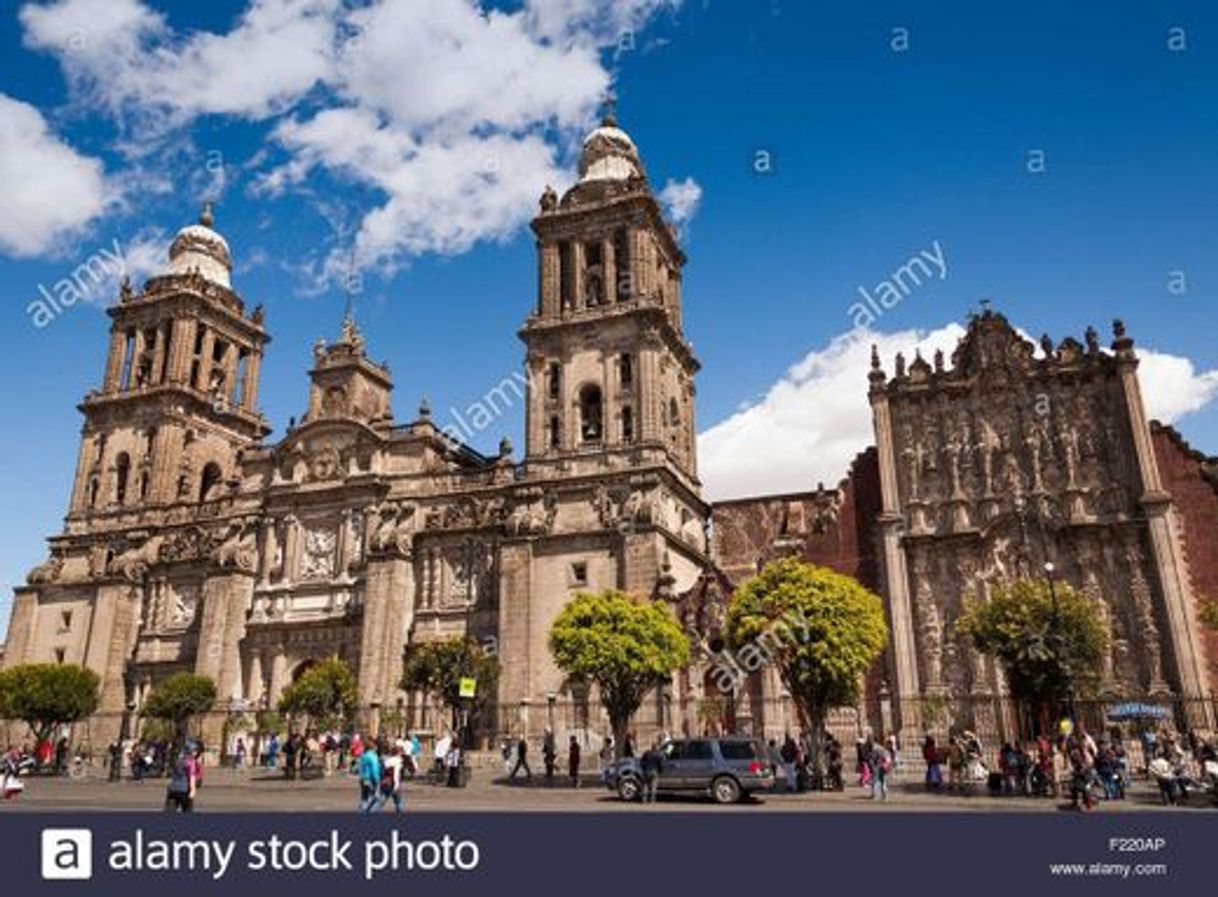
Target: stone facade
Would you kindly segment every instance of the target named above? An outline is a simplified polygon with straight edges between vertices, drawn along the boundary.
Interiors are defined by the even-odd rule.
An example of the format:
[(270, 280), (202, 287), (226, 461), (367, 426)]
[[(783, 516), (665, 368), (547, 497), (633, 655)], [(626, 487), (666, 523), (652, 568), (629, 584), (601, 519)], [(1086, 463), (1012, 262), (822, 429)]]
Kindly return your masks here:
[(167, 271), (136, 291), (126, 284), (115, 307), (103, 386), (85, 397), (82, 445), (65, 530), (50, 539), (50, 555), (16, 592), (3, 663), (55, 660), (87, 664), (102, 676), (102, 705), (90, 737), (107, 742), (138, 711), (153, 684), (175, 671), (191, 670), (214, 678), (224, 711), (269, 706), (308, 663), (337, 654), (357, 672), (366, 725), (374, 727), (381, 708), (422, 706), (398, 688), (406, 645), (467, 632), (497, 652), (502, 666), (497, 716), (503, 729), (540, 731), (529, 710), (570, 692), (546, 648), (550, 622), (575, 592), (615, 587), (646, 595), (689, 588), (707, 565), (705, 522), (709, 513), (696, 474), (693, 380), (698, 368), (681, 326), (681, 251), (654, 198), (632, 139), (609, 118), (586, 139), (578, 183), (561, 198), (547, 188), (535, 223), (540, 271), (538, 300), (519, 333), (527, 349), (526, 444), (523, 461), (515, 462), (505, 441), (496, 457), (486, 457), (438, 429), (425, 405), (409, 424), (393, 420), (390, 371), (368, 358), (364, 338), (348, 313), (337, 340), (314, 346), (306, 413), (274, 444), (257, 404), (259, 370), (268, 337), (261, 308), (249, 312), (231, 285), (229, 245), (213, 228), (211, 211), (177, 235)]
[[(854, 576), (883, 595), (891, 630), (889, 649), (868, 683), (867, 713), (872, 725), (918, 731), (920, 706), (927, 697), (982, 702), (1006, 694), (1000, 670), (955, 634), (954, 623), (967, 597), (985, 598), (995, 584), (1020, 576), (1054, 575), (1100, 600), (1114, 638), (1102, 671), (1105, 695), (1198, 698), (1214, 693), (1215, 642), (1197, 622), (1201, 600), (1215, 593), (1218, 552), (1213, 525), (1218, 507), (1213, 461), (1190, 450), (1168, 429), (1147, 423), (1136, 374), (1137, 357), (1120, 321), (1106, 351), (1090, 329), (1083, 341), (1042, 339), (1039, 349), (1016, 333), (1002, 316), (987, 309), (975, 316), (950, 360), (897, 357), (891, 379), (874, 356), (869, 386), (877, 445), (858, 459), (838, 489), (717, 504), (713, 510), (715, 559), (737, 581), (777, 554), (791, 553)], [(1210, 729), (1212, 709), (1196, 701), (1190, 722)]]
[[(714, 680), (723, 663), (723, 613), (732, 589), (772, 558), (793, 554), (853, 576), (883, 596), (892, 634), (889, 648), (868, 679), (864, 702), (840, 724), (917, 732), (925, 700), (1002, 697), (1002, 674), (954, 634), (963, 601), (1015, 576), (1051, 572), (1101, 601), (1114, 638), (1103, 672), (1108, 695), (1197, 697), (1214, 692), (1218, 642), (1197, 625), (1202, 601), (1218, 599), (1217, 464), (1145, 419), (1132, 341), (1117, 321), (1111, 346), (1102, 350), (1096, 334), (1033, 346), (988, 308), (975, 316), (951, 359), (896, 358), (891, 378), (874, 356), (869, 389), (876, 438), (836, 488), (706, 505), (697, 475), (694, 380), (699, 367), (682, 329), (682, 253), (653, 196), (633, 140), (609, 117), (585, 140), (578, 182), (561, 197), (547, 187), (534, 223), (539, 269), (537, 300), (518, 333), (525, 346), (525, 452), (518, 463), (507, 443), (486, 457), (435, 426), (425, 402), (408, 424), (393, 418), (391, 372), (368, 357), (365, 338), (348, 313), (336, 341), (314, 345), (306, 410), (275, 443), (258, 408), (259, 373), (269, 337), (261, 307), (250, 311), (231, 285), (231, 253), (208, 211), (173, 241), (167, 270), (136, 291), (125, 283), (115, 307), (102, 386), (85, 395), (81, 448), (65, 527), (17, 594), (0, 664), (55, 660), (86, 664), (102, 677), (102, 705), (91, 738), (106, 742), (137, 714), (152, 685), (175, 671), (192, 670), (215, 679), (223, 712), (270, 706), (308, 663), (338, 655), (357, 672), (364, 724), (376, 728), (381, 710), (398, 707), (424, 726), (422, 699), (397, 687), (408, 644), (467, 633), (498, 653), (501, 666), (495, 732), (538, 732), (560, 701), (571, 708), (558, 735), (602, 728), (553, 664), (546, 642), (551, 622), (575, 592), (614, 587), (667, 602), (690, 634), (697, 661), (649, 699), (645, 726), (687, 731), (739, 728), (775, 736), (799, 724), (772, 671), (749, 674), (739, 693), (726, 694)], [(204, 735), (214, 743), (223, 713)]]

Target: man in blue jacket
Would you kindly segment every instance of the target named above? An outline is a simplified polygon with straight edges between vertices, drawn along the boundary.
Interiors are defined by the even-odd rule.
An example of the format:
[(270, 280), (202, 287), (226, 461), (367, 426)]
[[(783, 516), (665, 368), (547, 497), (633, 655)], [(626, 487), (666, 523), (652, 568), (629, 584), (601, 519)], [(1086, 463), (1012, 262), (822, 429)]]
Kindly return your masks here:
[(369, 813), (379, 806), (378, 794), (382, 772), (382, 766), (375, 742), (371, 741), (360, 755), (358, 763), (360, 790), (360, 799), (358, 812)]

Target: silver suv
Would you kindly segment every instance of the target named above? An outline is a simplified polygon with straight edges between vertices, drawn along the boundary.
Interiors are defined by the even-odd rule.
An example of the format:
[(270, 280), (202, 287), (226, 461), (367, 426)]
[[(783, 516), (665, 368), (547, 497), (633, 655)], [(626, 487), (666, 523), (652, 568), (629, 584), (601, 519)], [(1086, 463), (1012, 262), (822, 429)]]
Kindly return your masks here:
[[(763, 744), (745, 737), (708, 737), (668, 741), (660, 749), (661, 763), (657, 786), (657, 792), (669, 794), (682, 793), (709, 796), (722, 805), (734, 803), (755, 792), (771, 789), (773, 776)], [(622, 758), (606, 771), (606, 784), (624, 800), (633, 801), (641, 798), (644, 791), (644, 777), (640, 758)]]

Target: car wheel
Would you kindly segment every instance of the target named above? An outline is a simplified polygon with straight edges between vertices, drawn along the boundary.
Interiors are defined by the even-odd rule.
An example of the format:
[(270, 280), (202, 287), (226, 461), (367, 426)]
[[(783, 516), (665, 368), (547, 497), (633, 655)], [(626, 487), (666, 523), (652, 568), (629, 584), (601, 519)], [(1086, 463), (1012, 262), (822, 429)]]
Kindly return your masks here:
[(641, 785), (637, 778), (630, 776), (623, 776), (619, 781), (617, 790), (620, 798), (624, 801), (631, 802), (639, 800), (641, 796)]
[(741, 797), (741, 789), (736, 780), (728, 776), (722, 776), (715, 779), (711, 785), (711, 794), (716, 803), (723, 804), (730, 804), (738, 802)]

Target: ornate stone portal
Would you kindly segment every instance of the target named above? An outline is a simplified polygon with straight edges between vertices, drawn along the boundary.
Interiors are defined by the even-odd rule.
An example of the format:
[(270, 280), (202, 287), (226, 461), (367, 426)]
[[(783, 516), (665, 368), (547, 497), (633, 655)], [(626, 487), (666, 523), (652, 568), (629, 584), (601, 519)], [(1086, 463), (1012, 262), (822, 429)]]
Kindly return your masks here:
[(1177, 532), (1164, 499), (1134, 371), (1138, 361), (1119, 321), (1110, 351), (1101, 351), (1095, 331), (1087, 331), (1085, 347), (1069, 337), (1056, 346), (1046, 336), (1039, 353), (998, 314), (987, 309), (974, 317), (949, 366), (933, 368), (919, 357), (907, 368), (899, 355), (891, 381), (873, 356), (871, 387), (884, 498), (885, 579), (894, 629), (892, 666), (898, 694), (988, 695), (999, 690), (996, 674), (978, 659), (962, 662), (969, 649), (952, 636), (964, 599), (985, 597), (993, 585), (1020, 576), (1042, 576), (1047, 569), (1098, 600), (1115, 636), (1101, 672), (1107, 694), (1202, 696), (1208, 689)]

